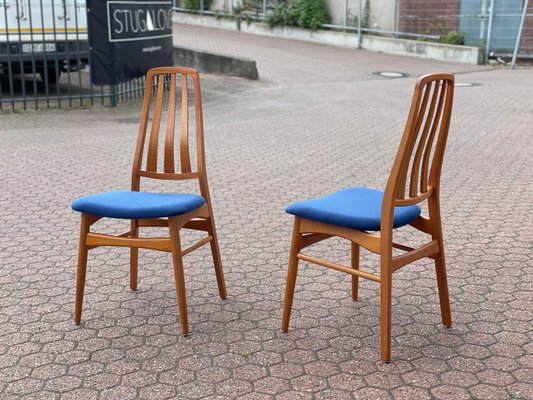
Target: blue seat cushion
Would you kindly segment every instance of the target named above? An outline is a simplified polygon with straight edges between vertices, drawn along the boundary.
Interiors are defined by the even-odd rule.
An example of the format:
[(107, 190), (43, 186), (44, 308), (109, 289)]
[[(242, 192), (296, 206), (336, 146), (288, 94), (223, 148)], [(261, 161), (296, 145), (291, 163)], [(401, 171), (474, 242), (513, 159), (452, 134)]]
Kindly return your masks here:
[[(324, 197), (295, 203), (287, 207), (286, 212), (296, 216), (320, 222), (359, 230), (372, 231), (380, 231), (381, 210), (384, 193), (382, 191), (360, 187), (346, 189)], [(416, 205), (411, 206), (395, 207), (394, 214), (394, 229), (403, 226), (415, 220), (420, 215), (421, 211), (420, 207)]]
[(167, 217), (181, 215), (194, 210), (205, 204), (205, 199), (199, 195), (191, 194), (182, 194), (160, 193), (129, 191), (114, 191), (88, 195), (77, 199), (72, 202), (71, 207), (77, 211), (98, 216), (126, 219), (143, 219)]

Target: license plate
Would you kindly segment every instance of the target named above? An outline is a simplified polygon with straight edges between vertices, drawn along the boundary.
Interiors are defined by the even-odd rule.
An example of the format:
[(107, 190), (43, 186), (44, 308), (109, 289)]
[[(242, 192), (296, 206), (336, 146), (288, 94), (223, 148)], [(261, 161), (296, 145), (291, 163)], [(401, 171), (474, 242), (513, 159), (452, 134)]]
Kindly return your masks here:
[(55, 43), (35, 43), (31, 44), (25, 43), (26, 44), (22, 44), (22, 52), (25, 53), (42, 53), (46, 51), (47, 52), (54, 52), (56, 49)]

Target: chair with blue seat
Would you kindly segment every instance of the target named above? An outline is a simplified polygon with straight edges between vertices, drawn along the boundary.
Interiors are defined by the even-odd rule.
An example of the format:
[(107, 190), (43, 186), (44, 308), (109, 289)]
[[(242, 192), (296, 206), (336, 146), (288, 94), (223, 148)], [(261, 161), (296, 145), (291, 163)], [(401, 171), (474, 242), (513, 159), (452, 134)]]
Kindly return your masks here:
[[(81, 226), (78, 259), (75, 312), (75, 323), (80, 324), (85, 283), (88, 250), (101, 246), (121, 246), (130, 248), (130, 289), (137, 290), (138, 249), (143, 248), (171, 252), (178, 303), (181, 330), (184, 335), (188, 333), (188, 324), (185, 285), (182, 256), (210, 242), (219, 294), (223, 300), (227, 295), (208, 187), (205, 158), (202, 108), (199, 75), (197, 71), (191, 68), (167, 67), (151, 69), (147, 75), (140, 125), (133, 165), (131, 191), (116, 191), (94, 194), (76, 199), (71, 205), (74, 210), (81, 212)], [(142, 178), (173, 181), (196, 180), (199, 184), (200, 194), (164, 193), (140, 191)], [(103, 217), (131, 220), (131, 229), (126, 233), (116, 236), (91, 232), (91, 226)], [(181, 248), (180, 233), (181, 228), (203, 231), (208, 235), (186, 249)], [(142, 227), (169, 227), (168, 237), (140, 237), (139, 232)], [(196, 168), (191, 161), (189, 130), (190, 126), (189, 116), (193, 111), (194, 117), (196, 152)], [(175, 144), (177, 112), (179, 115), (179, 138)], [(176, 148), (179, 148), (179, 165), (175, 158)], [(160, 135), (165, 117), (164, 136)], [(164, 150), (158, 157), (158, 150), (162, 145)], [(146, 161), (143, 166), (143, 157), (146, 152)], [(190, 91), (194, 101), (189, 101)]]
[[(288, 269), (282, 323), (282, 331), (287, 333), (292, 306), (299, 260), (317, 264), (352, 275), (352, 298), (357, 301), (359, 276), (380, 283), (380, 330), (381, 359), (387, 363), (391, 357), (391, 302), (392, 274), (407, 264), (425, 257), (434, 259), (442, 320), (445, 327), (451, 326), (451, 316), (445, 267), (444, 247), (441, 223), (439, 195), (442, 164), (452, 111), (454, 84), (454, 76), (446, 73), (425, 75), (417, 80), (407, 122), (393, 166), (384, 191), (358, 187), (344, 190), (324, 197), (292, 204), (285, 211), (295, 216)], [(302, 253), (301, 250), (330, 237), (341, 237), (351, 241), (351, 266), (345, 266)], [(422, 246), (414, 248), (393, 241), (393, 230), (408, 225), (430, 236), (430, 240)], [(378, 275), (360, 270), (359, 263), (360, 246), (380, 255), (380, 271)], [(427, 201), (428, 215), (424, 217), (418, 204)], [(393, 256), (393, 247), (404, 252)]]

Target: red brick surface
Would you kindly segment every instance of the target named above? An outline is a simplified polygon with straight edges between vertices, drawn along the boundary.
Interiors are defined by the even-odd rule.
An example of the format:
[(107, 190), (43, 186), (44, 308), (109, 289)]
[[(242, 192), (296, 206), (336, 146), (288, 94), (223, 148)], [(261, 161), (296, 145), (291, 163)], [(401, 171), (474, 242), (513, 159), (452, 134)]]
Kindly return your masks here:
[[(255, 82), (202, 75), (208, 173), (229, 298), (219, 300), (210, 252), (205, 247), (184, 258), (191, 333), (186, 338), (179, 333), (179, 318), (170, 255), (151, 251), (140, 251), (138, 291), (128, 290), (128, 250), (113, 248), (94, 249), (90, 255), (82, 325), (75, 326), (73, 320), (77, 240), (80, 217), (68, 207), (72, 198), (92, 192), (128, 188), (140, 106), (129, 102), (119, 107), (0, 114), (0, 161), (2, 191), (0, 202), (0, 400), (204, 399), (533, 399), (533, 338), (532, 313), (533, 251), (531, 128), (533, 104), (530, 84), (533, 71), (467, 66), (182, 26), (175, 29), (176, 43), (256, 60), (261, 80)], [(358, 302), (351, 301), (349, 277), (303, 262), (299, 271), (290, 331), (282, 335), (280, 325), (292, 220), (283, 210), (292, 201), (326, 194), (353, 185), (383, 188), (403, 129), (416, 76), (441, 69), (456, 73), (457, 81), (479, 83), (478, 87), (456, 87), (455, 107), (443, 172), (442, 203), (453, 325), (449, 330), (441, 326), (434, 269), (431, 262), (418, 262), (395, 273), (393, 293), (392, 363), (384, 365), (379, 359), (379, 290), (374, 282), (362, 281)], [(318, 254), (347, 264), (351, 247), (343, 240), (330, 240), (310, 249)], [(392, 68), (411, 75), (406, 79), (384, 79), (372, 72)], [(362, 252), (361, 268), (375, 272), (378, 262), (369, 252)], [(103, 226), (108, 232), (124, 232), (130, 225), (114, 221)], [(418, 241), (409, 231), (400, 238)], [(184, 246), (195, 238), (183, 234)], [(146, 188), (164, 189), (159, 181)], [(196, 186), (178, 187), (183, 190), (197, 190)]]

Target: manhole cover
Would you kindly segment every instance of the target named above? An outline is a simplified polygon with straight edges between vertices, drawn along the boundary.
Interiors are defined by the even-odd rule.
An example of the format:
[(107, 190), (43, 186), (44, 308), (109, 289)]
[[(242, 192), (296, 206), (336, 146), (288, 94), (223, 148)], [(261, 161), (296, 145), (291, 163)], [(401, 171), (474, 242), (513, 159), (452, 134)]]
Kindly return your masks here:
[(380, 72), (375, 72), (375, 74), (383, 77), (390, 78), (399, 78), (406, 77), (409, 75), (401, 72), (391, 71), (378, 71)]
[(463, 82), (457, 82), (453, 85), (456, 87), (467, 87), (480, 86), (480, 84), (479, 83)]

